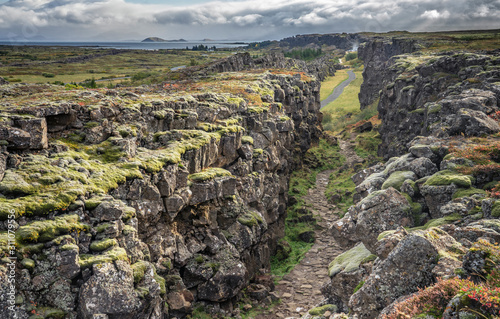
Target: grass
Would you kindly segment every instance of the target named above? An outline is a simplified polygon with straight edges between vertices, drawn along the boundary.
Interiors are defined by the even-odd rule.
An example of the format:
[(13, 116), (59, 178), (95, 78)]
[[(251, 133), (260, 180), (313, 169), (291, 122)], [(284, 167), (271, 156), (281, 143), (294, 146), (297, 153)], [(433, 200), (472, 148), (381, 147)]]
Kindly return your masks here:
[(348, 77), (347, 70), (343, 69), (342, 70), (338, 70), (334, 76), (327, 77), (321, 84), (320, 95), (320, 100), (322, 101), (326, 99), (333, 91), (334, 89), (344, 81), (348, 79)]
[[(194, 60), (201, 64), (213, 61), (231, 55), (231, 51), (200, 52), (188, 50), (160, 50), (156, 51), (136, 50), (120, 50), (118, 54), (111, 55), (110, 53), (118, 51), (113, 49), (94, 49), (67, 47), (18, 47), (2, 46), (0, 58), (0, 74), (8, 80), (16, 78), (26, 83), (44, 83), (58, 81), (66, 83), (73, 82), (81, 82), (88, 79), (95, 78), (96, 80), (110, 78), (131, 76), (138, 83), (148, 82), (148, 78), (167, 73), (171, 68), (183, 65), (189, 65), (190, 61)], [(64, 61), (68, 58), (91, 56), (94, 56), (86, 61), (68, 63)], [(111, 81), (102, 81), (100, 85), (107, 85)], [(49, 78), (42, 74), (55, 74)], [(15, 66), (9, 65), (14, 63), (25, 65)]]
[(323, 127), (327, 130), (335, 130), (341, 126), (340, 124), (345, 121), (345, 115), (349, 113), (356, 115), (361, 113), (358, 96), (363, 79), (360, 71), (355, 71), (356, 79), (347, 86), (342, 93), (339, 98), (325, 106), (321, 111), (324, 113)]

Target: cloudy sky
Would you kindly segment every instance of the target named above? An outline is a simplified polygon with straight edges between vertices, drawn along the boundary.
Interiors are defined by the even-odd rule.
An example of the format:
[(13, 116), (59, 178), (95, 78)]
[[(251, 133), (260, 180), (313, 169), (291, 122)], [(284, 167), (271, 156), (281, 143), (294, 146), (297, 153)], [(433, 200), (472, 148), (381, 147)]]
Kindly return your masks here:
[(422, 31), (480, 29), (500, 28), (500, 0), (309, 0), (163, 0), (7, 0), (0, 0), (0, 40), (15, 39), (26, 41), (47, 40), (80, 41), (91, 40), (114, 41), (138, 39), (154, 36), (170, 39), (184, 38), (190, 40), (204, 39), (253, 40), (278, 39), (297, 34), (371, 31), (380, 32), (395, 30)]

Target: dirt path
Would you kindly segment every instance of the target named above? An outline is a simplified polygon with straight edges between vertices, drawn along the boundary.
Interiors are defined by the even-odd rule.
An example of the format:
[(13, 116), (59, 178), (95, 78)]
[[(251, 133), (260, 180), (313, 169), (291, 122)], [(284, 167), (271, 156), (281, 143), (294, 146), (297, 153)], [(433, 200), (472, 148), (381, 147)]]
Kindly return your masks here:
[(343, 139), (338, 139), (338, 143), (341, 150), (342, 155), (344, 155), (346, 159), (346, 164), (348, 167), (352, 167), (357, 163), (361, 163), (365, 161), (362, 158), (358, 156), (351, 145), (350, 141), (354, 139), (351, 137), (352, 138), (348, 141), (342, 140)]
[(315, 231), (316, 239), (315, 243), (302, 260), (289, 274), (285, 276), (276, 287), (276, 291), (281, 296), (281, 303), (266, 313), (255, 317), (259, 319), (284, 318), (299, 318), (324, 299), (319, 289), (328, 279), (327, 271), (328, 265), (337, 255), (342, 252), (328, 231), (329, 226), (338, 218), (335, 213), (336, 207), (328, 203), (324, 194), (331, 171), (325, 171), (317, 174), (316, 184), (315, 188), (311, 189), (305, 199), (309, 207), (317, 217), (318, 222), (318, 226)]

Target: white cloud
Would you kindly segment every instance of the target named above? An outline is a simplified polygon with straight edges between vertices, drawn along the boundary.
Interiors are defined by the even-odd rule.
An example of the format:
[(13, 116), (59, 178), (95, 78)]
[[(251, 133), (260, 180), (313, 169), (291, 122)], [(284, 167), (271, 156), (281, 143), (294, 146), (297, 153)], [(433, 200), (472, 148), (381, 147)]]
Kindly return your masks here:
[(428, 19), (445, 19), (449, 18), (450, 14), (447, 10), (441, 11), (443, 12), (438, 12), (437, 10), (433, 10), (427, 11), (427, 10), (422, 14), (420, 16), (421, 18)]
[(305, 32), (323, 33), (367, 31), (411, 30), (428, 31), (450, 29), (485, 28), (500, 28), (500, 0), (494, 0), (397, 0), (381, 2), (376, 0), (267, 0), (216, 1), (187, 6), (173, 6), (157, 4), (146, 4), (129, 3), (122, 0), (11, 0), (0, 5), (0, 34), (15, 33), (22, 37), (27, 37), (22, 30), (28, 28), (36, 28), (36, 32), (49, 38), (56, 37), (74, 39), (112, 31), (116, 34), (123, 34), (123, 39), (127, 39), (132, 32), (146, 36), (153, 34), (170, 38), (199, 38), (204, 37), (241, 39), (270, 37), (277, 38)]

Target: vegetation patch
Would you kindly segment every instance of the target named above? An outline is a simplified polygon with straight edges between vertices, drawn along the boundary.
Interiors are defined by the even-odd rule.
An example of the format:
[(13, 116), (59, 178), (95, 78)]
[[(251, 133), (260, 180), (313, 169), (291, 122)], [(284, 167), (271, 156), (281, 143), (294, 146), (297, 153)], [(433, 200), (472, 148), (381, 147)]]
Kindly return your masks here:
[(117, 260), (129, 261), (127, 253), (124, 248), (119, 247), (115, 246), (111, 249), (106, 251), (102, 254), (97, 255), (87, 254), (79, 254), (79, 264), (81, 268), (88, 268), (95, 264), (110, 263)]
[(448, 170), (444, 170), (438, 172), (430, 177), (425, 183), (424, 185), (431, 186), (444, 186), (451, 185), (452, 183), (459, 187), (466, 188), (470, 188), (472, 185), (472, 177), (464, 175)]
[(309, 309), (309, 314), (313, 316), (320, 316), (329, 311), (334, 314), (337, 310), (337, 306), (335, 305), (329, 304), (314, 308), (310, 310)]
[(75, 215), (69, 215), (59, 216), (52, 220), (36, 221), (20, 227), (16, 232), (16, 237), (18, 241), (28, 243), (47, 242), (61, 235), (73, 232), (89, 231), (90, 227), (88, 225), (80, 223), (78, 215), (74, 214)]
[(220, 168), (209, 168), (207, 169), (206, 169), (201, 172), (192, 174), (188, 176), (188, 179), (194, 182), (202, 182), (214, 179), (219, 177), (232, 176), (232, 174), (228, 171), (224, 169)]

